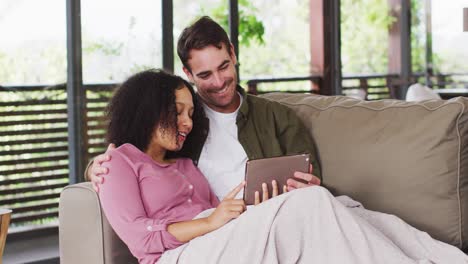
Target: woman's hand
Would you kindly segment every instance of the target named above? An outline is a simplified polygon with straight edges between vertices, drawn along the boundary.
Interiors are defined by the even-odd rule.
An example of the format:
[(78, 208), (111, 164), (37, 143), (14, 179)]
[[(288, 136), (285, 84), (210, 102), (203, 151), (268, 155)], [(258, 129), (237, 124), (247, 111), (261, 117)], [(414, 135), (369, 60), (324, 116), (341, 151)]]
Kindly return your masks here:
[[(265, 201), (269, 199), (269, 193), (268, 188), (266, 183), (263, 183), (262, 186), (262, 200), (260, 200), (260, 195), (258, 191), (255, 192), (254, 203), (256, 205), (260, 204), (260, 203)], [(279, 190), (277, 182), (274, 179), (272, 182), (272, 197), (275, 197), (279, 195), (278, 189)], [(286, 193), (288, 190), (286, 185), (284, 185), (283, 188), (283, 193)]]
[(228, 194), (224, 198), (211, 215), (206, 218), (210, 226), (214, 229), (219, 228), (224, 225), (232, 219), (239, 217), (246, 209), (245, 202), (241, 199), (235, 199), (236, 196), (245, 185), (245, 181), (244, 181), (236, 187)]

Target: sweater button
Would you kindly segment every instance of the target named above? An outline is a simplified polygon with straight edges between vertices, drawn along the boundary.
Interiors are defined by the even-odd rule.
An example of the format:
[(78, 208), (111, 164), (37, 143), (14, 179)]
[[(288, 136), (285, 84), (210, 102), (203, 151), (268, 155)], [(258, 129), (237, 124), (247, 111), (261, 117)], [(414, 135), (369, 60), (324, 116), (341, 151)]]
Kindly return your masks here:
[(154, 230), (153, 229), (152, 226), (147, 226), (147, 230), (150, 231)]
[(193, 185), (189, 185), (189, 189), (192, 190), (193, 189)]

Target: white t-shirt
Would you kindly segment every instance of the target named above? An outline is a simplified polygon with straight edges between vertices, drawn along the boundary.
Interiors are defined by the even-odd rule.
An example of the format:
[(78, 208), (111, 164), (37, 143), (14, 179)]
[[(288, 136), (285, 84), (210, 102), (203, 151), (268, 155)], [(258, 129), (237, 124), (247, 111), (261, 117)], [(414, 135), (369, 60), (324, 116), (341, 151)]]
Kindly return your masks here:
[[(209, 120), (209, 132), (198, 162), (198, 167), (207, 179), (212, 189), (221, 201), (230, 191), (244, 180), (245, 174), (245, 165), (248, 158), (244, 149), (238, 140), (238, 129), (236, 123), (236, 119), (239, 108), (233, 113), (219, 113), (204, 105), (205, 112)], [(243, 197), (243, 190), (237, 196), (238, 199)], [(241, 101), (242, 105), (242, 96), (240, 95)]]

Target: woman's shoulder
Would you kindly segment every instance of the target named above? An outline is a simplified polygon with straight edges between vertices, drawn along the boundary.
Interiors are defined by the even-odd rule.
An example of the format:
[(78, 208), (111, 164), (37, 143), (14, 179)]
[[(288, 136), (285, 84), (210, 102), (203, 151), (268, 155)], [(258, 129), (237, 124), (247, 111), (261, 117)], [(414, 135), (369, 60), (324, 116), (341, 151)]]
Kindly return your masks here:
[(144, 153), (136, 147), (134, 145), (127, 143), (126, 143), (116, 148), (107, 151), (105, 152), (111, 156), (111, 162), (115, 156), (116, 160), (117, 161), (125, 161), (131, 164), (133, 164), (146, 158)]

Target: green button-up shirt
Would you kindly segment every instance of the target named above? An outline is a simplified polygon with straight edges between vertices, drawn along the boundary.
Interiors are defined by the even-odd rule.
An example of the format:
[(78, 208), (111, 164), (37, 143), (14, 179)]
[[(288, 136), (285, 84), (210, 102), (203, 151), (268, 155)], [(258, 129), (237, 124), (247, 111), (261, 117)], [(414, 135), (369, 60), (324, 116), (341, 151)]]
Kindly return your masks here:
[[(245, 93), (241, 87), (237, 87), (244, 99), (237, 115), (238, 139), (245, 151), (249, 159), (254, 159), (279, 156), (306, 153), (310, 153), (311, 163), (313, 166), (313, 174), (321, 179), (321, 171), (318, 159), (315, 145), (305, 127), (292, 109), (277, 102)], [(201, 153), (206, 136), (205, 139), (198, 145), (192, 158), (197, 163)]]

